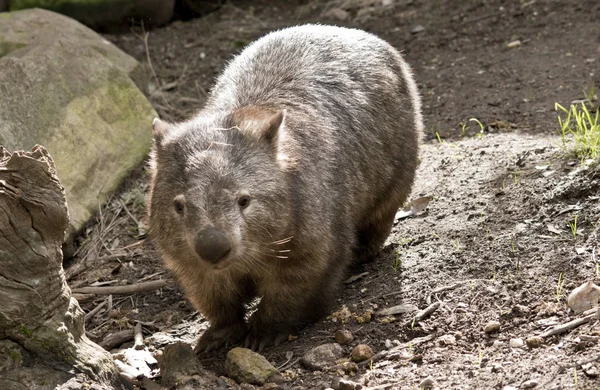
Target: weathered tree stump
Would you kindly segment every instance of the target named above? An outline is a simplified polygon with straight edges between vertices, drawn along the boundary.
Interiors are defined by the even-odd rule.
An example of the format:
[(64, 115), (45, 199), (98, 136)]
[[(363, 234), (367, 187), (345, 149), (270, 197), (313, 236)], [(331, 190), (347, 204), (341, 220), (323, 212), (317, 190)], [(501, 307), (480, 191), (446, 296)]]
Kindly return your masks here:
[(20, 152), (10, 153), (0, 146), (0, 389), (53, 388), (78, 373), (84, 373), (95, 381), (114, 386), (119, 382), (119, 376), (110, 354), (91, 341), (85, 336), (82, 311), (67, 285), (62, 266), (62, 253), (61, 248), (68, 225), (68, 212), (64, 190), (57, 178), (53, 161), (45, 148), (36, 145), (31, 152)]

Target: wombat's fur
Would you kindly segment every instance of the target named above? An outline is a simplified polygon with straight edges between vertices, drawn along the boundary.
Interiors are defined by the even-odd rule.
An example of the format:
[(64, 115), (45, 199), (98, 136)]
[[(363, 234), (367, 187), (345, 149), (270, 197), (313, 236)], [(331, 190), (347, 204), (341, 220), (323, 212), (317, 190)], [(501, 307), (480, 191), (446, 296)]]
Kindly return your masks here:
[[(149, 206), (151, 231), (166, 262), (176, 274), (193, 304), (212, 324), (200, 339), (196, 351), (210, 350), (246, 337), (246, 345), (256, 349), (284, 340), (292, 332), (326, 314), (345, 271), (354, 258), (361, 261), (375, 255), (390, 232), (396, 211), (408, 197), (417, 166), (419, 135), (422, 129), (419, 97), (410, 70), (397, 51), (379, 38), (358, 30), (326, 26), (308, 25), (273, 32), (252, 44), (231, 62), (217, 81), (205, 108), (187, 122), (169, 125), (157, 119), (154, 124), (153, 178)], [(245, 304), (255, 296), (263, 297), (256, 312), (245, 322)]]

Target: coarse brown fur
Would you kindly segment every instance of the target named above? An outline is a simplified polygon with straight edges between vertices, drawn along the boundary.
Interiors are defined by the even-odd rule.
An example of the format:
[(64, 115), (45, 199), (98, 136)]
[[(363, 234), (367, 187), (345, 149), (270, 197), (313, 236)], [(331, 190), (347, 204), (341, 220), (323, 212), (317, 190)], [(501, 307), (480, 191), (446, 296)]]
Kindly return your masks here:
[[(308, 25), (273, 32), (252, 44), (231, 61), (218, 79), (205, 108), (187, 122), (168, 125), (156, 119), (154, 125), (155, 141), (149, 210), (151, 231), (168, 266), (174, 271), (194, 306), (211, 321), (211, 326), (198, 341), (197, 352), (230, 344), (247, 335), (246, 345), (256, 349), (281, 341), (291, 333), (326, 314), (350, 262), (363, 261), (376, 255), (391, 229), (395, 213), (410, 193), (418, 161), (418, 145), (422, 124), (419, 98), (409, 67), (394, 48), (373, 35), (357, 30), (326, 26)], [(258, 295), (262, 300), (247, 324), (244, 320), (245, 304)]]

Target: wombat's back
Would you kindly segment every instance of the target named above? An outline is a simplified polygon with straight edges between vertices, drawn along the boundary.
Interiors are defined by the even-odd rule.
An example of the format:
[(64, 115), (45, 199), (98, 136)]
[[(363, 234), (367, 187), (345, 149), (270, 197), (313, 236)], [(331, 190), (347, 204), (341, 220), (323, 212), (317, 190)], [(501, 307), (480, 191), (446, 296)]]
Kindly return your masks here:
[(389, 202), (392, 208), (397, 208), (408, 196), (417, 164), (417, 151), (422, 125), (419, 96), (409, 68), (400, 55), (392, 46), (374, 35), (360, 30), (320, 25), (304, 25), (270, 33), (248, 47), (230, 63), (218, 79), (207, 107), (226, 111), (249, 105), (261, 105), (287, 109), (287, 114), (281, 144), (285, 146), (285, 156), (295, 163), (308, 186), (316, 186), (315, 190), (344, 193), (342, 198), (333, 198), (334, 202), (344, 200), (353, 210), (349, 217), (357, 221), (369, 218), (368, 213), (381, 214), (381, 202)]

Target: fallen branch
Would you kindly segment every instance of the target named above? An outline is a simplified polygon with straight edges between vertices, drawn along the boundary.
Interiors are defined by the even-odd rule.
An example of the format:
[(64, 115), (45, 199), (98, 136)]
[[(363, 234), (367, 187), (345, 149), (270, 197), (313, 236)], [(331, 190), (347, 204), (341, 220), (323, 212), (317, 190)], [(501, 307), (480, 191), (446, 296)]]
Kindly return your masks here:
[(591, 321), (592, 319), (597, 318), (596, 312), (589, 314), (584, 317), (576, 319), (564, 324), (558, 325), (539, 335), (540, 337), (544, 338), (563, 333), (573, 329)]
[(99, 304), (92, 310), (85, 315), (84, 317), (84, 321), (87, 322), (88, 321), (96, 315), (107, 303), (107, 301), (105, 300)]
[(122, 344), (129, 341), (133, 339), (134, 335), (134, 329), (128, 329), (123, 331), (112, 333), (107, 336), (100, 342), (98, 344), (106, 350), (110, 350), (121, 345)]
[(86, 287), (76, 288), (71, 291), (77, 293), (85, 293), (102, 295), (117, 294), (131, 294), (151, 291), (162, 288), (168, 284), (168, 281), (164, 279), (160, 280), (121, 286), (92, 287)]
[(437, 335), (434, 333), (423, 337), (417, 338), (387, 350), (380, 351), (371, 358), (365, 361), (358, 363), (358, 366), (363, 367), (368, 366), (373, 363), (383, 359), (387, 357), (397, 357), (398, 353), (402, 350), (423, 343), (433, 340)]
[(133, 348), (137, 350), (143, 349), (145, 348), (143, 339), (142, 328), (142, 324), (139, 322), (137, 322), (134, 328), (134, 344)]

